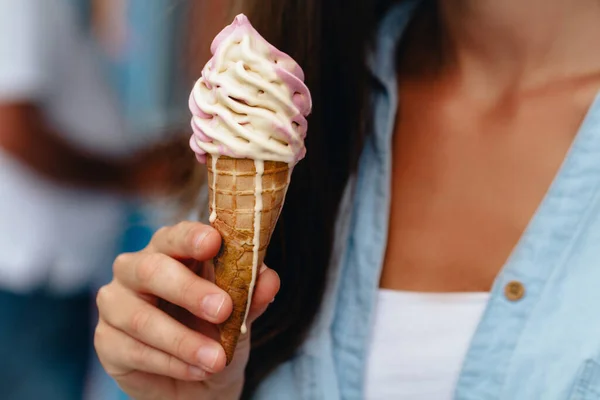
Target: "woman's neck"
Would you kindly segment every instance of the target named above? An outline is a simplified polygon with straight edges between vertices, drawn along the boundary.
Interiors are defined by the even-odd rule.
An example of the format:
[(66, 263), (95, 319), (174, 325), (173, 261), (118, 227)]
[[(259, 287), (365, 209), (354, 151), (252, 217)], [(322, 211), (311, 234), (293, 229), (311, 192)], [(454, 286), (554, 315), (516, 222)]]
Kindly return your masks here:
[(439, 0), (439, 17), (441, 21), (443, 42), (442, 47), (444, 66), (461, 76), (473, 84), (493, 91), (522, 90), (532, 89), (553, 82), (579, 78), (600, 72), (600, 0), (451, 0)]

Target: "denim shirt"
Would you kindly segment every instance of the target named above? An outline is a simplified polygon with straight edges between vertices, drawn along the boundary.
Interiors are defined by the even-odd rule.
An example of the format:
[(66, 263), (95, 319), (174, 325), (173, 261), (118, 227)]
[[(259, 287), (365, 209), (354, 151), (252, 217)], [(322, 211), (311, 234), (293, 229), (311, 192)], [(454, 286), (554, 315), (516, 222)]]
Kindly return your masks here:
[[(591, 107), (553, 183), (521, 238), (494, 283), (489, 302), (468, 350), (456, 388), (455, 400), (585, 400), (600, 399), (600, 95)], [(391, 143), (398, 100), (396, 83), (394, 51), (418, 1), (403, 2), (390, 11), (380, 26), (377, 48), (370, 60), (371, 69), (378, 82), (373, 89), (375, 118), (374, 129), (364, 148), (357, 176), (351, 179), (341, 205), (327, 293), (320, 312), (307, 340), (293, 359), (283, 364), (262, 383), (255, 397), (259, 399), (335, 400), (363, 398), (366, 361), (372, 328), (375, 302), (387, 239), (391, 183)]]

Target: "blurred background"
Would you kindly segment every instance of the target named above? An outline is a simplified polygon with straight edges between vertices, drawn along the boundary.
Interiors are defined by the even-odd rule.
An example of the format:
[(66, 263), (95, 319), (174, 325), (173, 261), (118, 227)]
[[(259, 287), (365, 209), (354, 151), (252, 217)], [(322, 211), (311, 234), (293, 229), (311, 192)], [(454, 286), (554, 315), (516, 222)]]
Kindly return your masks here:
[(96, 321), (94, 300), (97, 289), (110, 280), (112, 260), (119, 253), (143, 249), (157, 227), (177, 219), (195, 217), (199, 185), (188, 184), (202, 176), (187, 145), (190, 134), (187, 101), (189, 92), (208, 56), (210, 39), (230, 20), (230, 1), (220, 0), (0, 0), (0, 250), (3, 255), (0, 259), (0, 397), (4, 400), (114, 400), (126, 398), (102, 371), (92, 347), (93, 331)]

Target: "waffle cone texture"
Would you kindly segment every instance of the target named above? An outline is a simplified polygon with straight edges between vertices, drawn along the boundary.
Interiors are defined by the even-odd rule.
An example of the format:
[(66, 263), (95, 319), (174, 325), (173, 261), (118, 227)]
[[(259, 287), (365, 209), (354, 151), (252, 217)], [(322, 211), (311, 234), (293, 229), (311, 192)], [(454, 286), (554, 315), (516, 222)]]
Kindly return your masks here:
[(213, 158), (209, 155), (207, 159), (210, 213), (216, 213), (216, 218), (211, 224), (222, 235), (222, 245), (219, 253), (214, 260), (216, 284), (230, 295), (233, 303), (233, 310), (228, 320), (219, 326), (220, 340), (227, 357), (227, 365), (232, 361), (244, 321), (253, 282), (254, 247), (255, 229), (259, 224), (258, 260), (256, 267), (256, 277), (264, 259), (265, 253), (282, 208), (289, 183), (289, 165), (281, 162), (264, 161), (264, 170), (259, 188), (262, 186), (262, 208), (260, 212), (260, 220), (256, 220), (257, 176), (255, 162), (249, 159), (236, 159), (222, 156), (217, 159), (216, 170), (213, 169)]

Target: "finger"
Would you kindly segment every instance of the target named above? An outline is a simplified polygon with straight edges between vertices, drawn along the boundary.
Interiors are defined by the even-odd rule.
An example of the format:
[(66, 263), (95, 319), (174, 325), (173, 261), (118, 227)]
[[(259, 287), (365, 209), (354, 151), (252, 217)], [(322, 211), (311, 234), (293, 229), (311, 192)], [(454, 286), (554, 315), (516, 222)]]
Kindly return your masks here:
[[(177, 392), (180, 385), (174, 385), (173, 381), (170, 377), (138, 371), (135, 371), (129, 374), (115, 378), (117, 383), (122, 390), (128, 395), (130, 399), (174, 399), (178, 397)], [(199, 385), (202, 385), (202, 382), (195, 382)]]
[(190, 381), (200, 381), (209, 377), (210, 373), (201, 368), (186, 363), (172, 355), (166, 353), (145, 344), (102, 321), (97, 326), (94, 342), (100, 361), (107, 372), (115, 379), (137, 371), (166, 376), (179, 380)]
[(274, 299), (280, 288), (280, 279), (277, 273), (263, 264), (259, 273), (253, 296), (248, 319), (252, 322), (265, 312), (269, 305)]
[[(140, 342), (174, 356), (190, 365), (198, 366), (211, 372), (219, 371), (224, 368), (226, 360), (225, 354), (221, 345), (212, 339), (187, 327), (156, 307), (133, 295), (129, 297), (127, 301), (121, 301), (124, 297), (105, 292), (99, 292), (98, 301), (101, 317), (110, 325), (122, 331), (136, 339)], [(126, 291), (126, 288), (112, 290), (121, 291)]]
[(215, 229), (207, 225), (197, 222), (186, 221), (170, 227), (163, 227), (156, 232), (147, 248), (148, 251), (162, 253), (178, 258), (190, 258), (203, 261), (213, 258), (219, 251), (221, 244), (221, 236)]
[(230, 296), (215, 284), (199, 277), (183, 264), (163, 254), (143, 252), (131, 255), (121, 256), (115, 262), (114, 271), (116, 279), (124, 286), (137, 293), (153, 295), (186, 309), (198, 317), (213, 323), (221, 323), (225, 321), (232, 311), (232, 302)]

